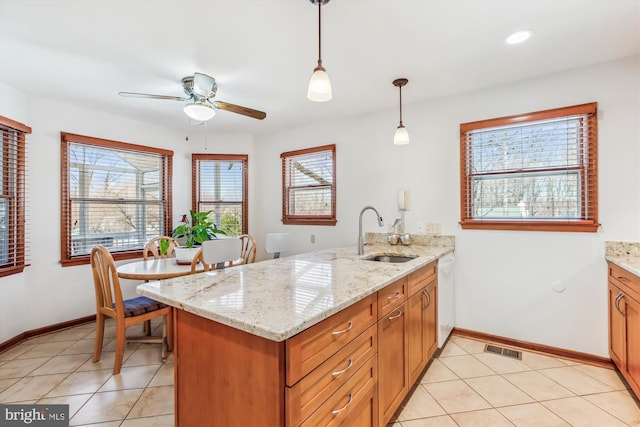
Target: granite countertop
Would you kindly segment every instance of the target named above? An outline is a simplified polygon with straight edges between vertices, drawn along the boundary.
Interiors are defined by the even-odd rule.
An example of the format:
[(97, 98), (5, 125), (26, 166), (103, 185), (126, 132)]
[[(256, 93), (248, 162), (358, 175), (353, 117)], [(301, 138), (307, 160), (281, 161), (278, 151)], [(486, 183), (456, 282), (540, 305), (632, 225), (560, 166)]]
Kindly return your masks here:
[[(375, 292), (396, 280), (454, 250), (453, 243), (446, 246), (393, 246), (377, 243), (365, 245), (365, 255), (357, 256), (355, 246), (324, 250), (176, 278), (139, 284), (137, 293), (214, 321), (275, 341), (283, 341)], [(364, 260), (368, 256), (385, 253), (419, 255), (406, 263), (389, 263)]]
[(605, 259), (637, 276), (640, 276), (640, 243), (607, 241), (605, 244)]

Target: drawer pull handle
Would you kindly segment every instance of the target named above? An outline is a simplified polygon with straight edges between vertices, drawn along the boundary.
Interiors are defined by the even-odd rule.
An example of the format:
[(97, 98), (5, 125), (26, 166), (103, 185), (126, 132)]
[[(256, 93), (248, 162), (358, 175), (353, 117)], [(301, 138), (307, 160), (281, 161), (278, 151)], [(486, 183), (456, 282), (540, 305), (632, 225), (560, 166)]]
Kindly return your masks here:
[(624, 298), (624, 294), (620, 293), (616, 298), (614, 304), (617, 311), (624, 317), (625, 315), (623, 311), (621, 310), (620, 305), (619, 306), (621, 300)]
[(331, 376), (336, 377), (342, 374), (351, 368), (353, 364), (352, 359), (353, 358), (349, 358), (348, 365), (347, 367), (341, 370), (333, 372)]
[(627, 283), (631, 280), (623, 276), (617, 276), (616, 278), (623, 283)]
[(349, 324), (347, 328), (342, 330), (337, 331), (333, 331), (332, 334), (333, 335), (337, 335), (342, 334), (351, 330), (353, 326), (352, 321), (349, 321)]
[(398, 314), (396, 315), (395, 315), (388, 317), (388, 320), (393, 320), (402, 316), (403, 314), (402, 310), (400, 309), (397, 310)]
[(345, 406), (339, 409), (333, 410), (331, 414), (336, 415), (342, 412), (347, 409), (347, 408), (351, 403), (353, 398), (352, 393), (349, 393), (349, 400)]
[(395, 300), (400, 298), (401, 297), (401, 293), (398, 291), (396, 291), (396, 294), (392, 296), (388, 296), (387, 299), (390, 300)]

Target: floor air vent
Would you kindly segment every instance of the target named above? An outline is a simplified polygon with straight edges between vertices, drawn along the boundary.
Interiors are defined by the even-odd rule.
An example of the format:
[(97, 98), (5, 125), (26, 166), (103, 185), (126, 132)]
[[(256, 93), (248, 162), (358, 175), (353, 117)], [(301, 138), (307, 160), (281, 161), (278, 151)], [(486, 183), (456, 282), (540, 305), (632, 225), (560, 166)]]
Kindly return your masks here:
[(523, 352), (519, 351), (500, 347), (495, 345), (485, 344), (484, 352), (497, 354), (519, 360), (522, 360), (522, 353)]

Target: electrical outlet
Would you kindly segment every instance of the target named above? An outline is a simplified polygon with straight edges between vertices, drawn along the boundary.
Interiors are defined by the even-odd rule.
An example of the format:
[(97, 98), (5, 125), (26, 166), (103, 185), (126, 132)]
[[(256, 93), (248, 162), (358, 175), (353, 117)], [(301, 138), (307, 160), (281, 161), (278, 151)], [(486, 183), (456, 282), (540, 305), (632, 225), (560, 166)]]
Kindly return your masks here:
[(418, 221), (417, 224), (417, 234), (425, 234), (425, 223), (421, 221)]
[(440, 234), (441, 232), (441, 224), (439, 223), (427, 223), (426, 226), (426, 233), (431, 234)]
[(311, 234), (310, 237), (310, 243), (312, 243), (312, 244), (316, 242), (316, 238), (315, 234)]

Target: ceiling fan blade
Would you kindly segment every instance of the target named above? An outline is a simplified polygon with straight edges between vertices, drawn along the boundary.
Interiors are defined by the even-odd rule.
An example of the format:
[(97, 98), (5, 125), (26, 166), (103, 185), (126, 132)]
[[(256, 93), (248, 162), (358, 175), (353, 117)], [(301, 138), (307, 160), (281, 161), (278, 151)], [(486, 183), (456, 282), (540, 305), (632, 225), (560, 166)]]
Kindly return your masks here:
[(266, 117), (266, 113), (261, 111), (241, 106), (220, 101), (213, 101), (215, 108), (236, 113), (257, 119), (262, 120)]
[(185, 101), (191, 99), (191, 97), (181, 97), (164, 95), (148, 94), (143, 93), (125, 92), (119, 92), (119, 95), (125, 97), (141, 98), (156, 99), (170, 100), (181, 101)]
[(217, 90), (217, 86), (214, 78), (205, 74), (195, 72), (193, 78), (193, 93), (205, 98), (211, 98), (215, 96)]

